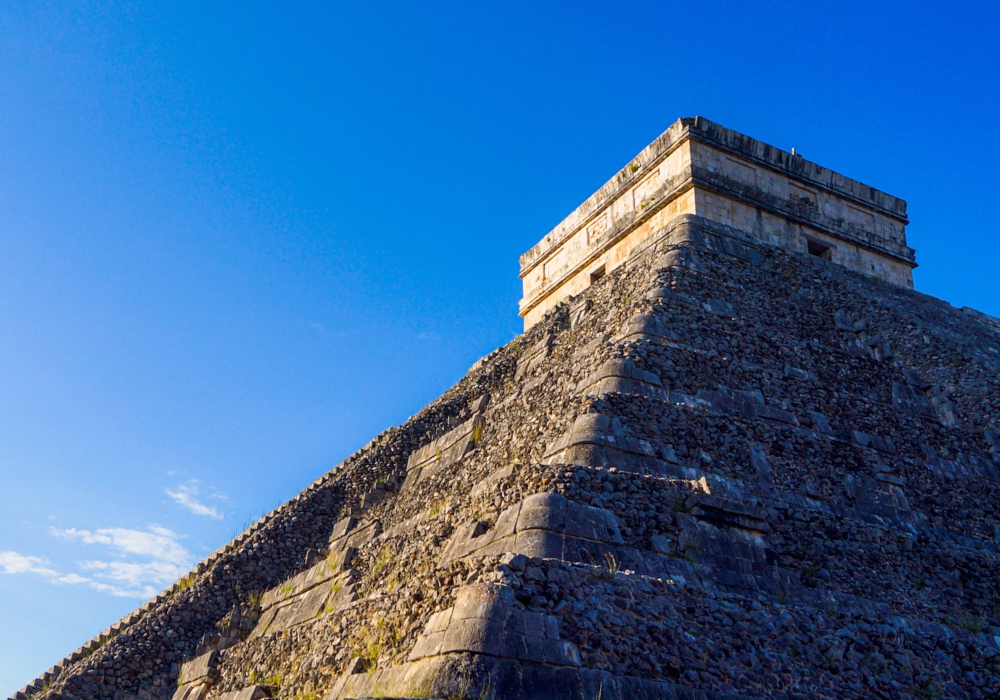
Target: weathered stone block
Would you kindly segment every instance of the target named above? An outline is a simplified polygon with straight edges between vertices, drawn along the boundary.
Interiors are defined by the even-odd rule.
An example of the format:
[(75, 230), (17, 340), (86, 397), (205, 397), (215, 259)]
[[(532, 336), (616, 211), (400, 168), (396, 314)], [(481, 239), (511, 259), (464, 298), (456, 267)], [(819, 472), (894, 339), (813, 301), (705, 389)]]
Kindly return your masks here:
[(261, 700), (270, 696), (264, 687), (257, 685), (252, 685), (245, 688), (220, 694), (219, 700)]
[(212, 651), (195, 658), (182, 664), (179, 677), (179, 683), (183, 684), (203, 681), (212, 678), (216, 667), (218, 663), (218, 651)]
[(504, 647), (504, 626), (501, 621), (474, 618), (470, 619), (453, 619), (444, 635), (439, 653), (464, 652), (480, 653), (494, 656), (500, 656)]
[(457, 594), (450, 621), (474, 618), (499, 621), (504, 621), (514, 601), (513, 592), (509, 587), (483, 584), (462, 587)]

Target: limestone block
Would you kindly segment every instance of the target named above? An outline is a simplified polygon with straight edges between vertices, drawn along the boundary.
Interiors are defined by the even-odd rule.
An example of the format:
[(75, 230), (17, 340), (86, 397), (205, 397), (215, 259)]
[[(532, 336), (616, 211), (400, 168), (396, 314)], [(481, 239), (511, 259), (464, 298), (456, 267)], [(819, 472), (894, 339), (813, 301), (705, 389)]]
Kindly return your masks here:
[(516, 530), (521, 504), (519, 503), (504, 510), (498, 517), (496, 524), (494, 525), (492, 538), (494, 540), (507, 537), (514, 534)]
[(405, 490), (418, 483), (421, 479), (434, 473), (443, 467), (461, 459), (475, 447), (474, 442), (477, 432), (482, 430), (485, 421), (480, 413), (471, 418), (428, 444), (411, 453), (407, 462), (407, 475), (401, 490)]
[(524, 628), (524, 619), (525, 613), (519, 610), (512, 610), (506, 622), (500, 655), (507, 658), (516, 659), (526, 659), (529, 655)]
[(660, 287), (652, 290), (646, 294), (645, 298), (651, 301), (668, 301), (683, 304), (719, 316), (730, 319), (736, 318), (736, 313), (733, 306), (728, 302), (716, 299), (706, 301), (702, 301), (688, 295), (676, 291), (668, 287)]
[(695, 251), (688, 248), (675, 248), (660, 255), (655, 259), (654, 264), (658, 270), (666, 270), (675, 267), (684, 267), (702, 273), (707, 273), (706, 268), (701, 264)]
[(526, 654), (523, 660), (540, 661), (550, 664), (565, 666), (581, 666), (581, 658), (578, 648), (571, 642), (537, 638), (525, 636), (524, 640), (526, 648)]
[(827, 418), (824, 414), (817, 412), (810, 412), (809, 414), (814, 428), (819, 432), (826, 435), (833, 435), (834, 433), (832, 427)]
[(504, 622), (493, 620), (474, 619), (453, 619), (446, 632), (440, 648), (440, 653), (461, 652), (470, 652), (487, 654), (493, 656), (501, 656), (504, 646)]
[(461, 587), (456, 594), (455, 601), (449, 624), (459, 620), (475, 618), (498, 621), (504, 621), (514, 602), (513, 590), (506, 586), (501, 586), (490, 584), (477, 584)]
[(295, 613), (288, 622), (286, 626), (291, 627), (312, 620), (321, 614), (324, 610), (327, 600), (331, 594), (331, 588), (329, 584), (314, 587), (300, 597)]
[[(570, 463), (594, 466), (612, 466), (637, 472), (662, 474), (667, 472), (666, 463), (656, 457), (657, 451), (650, 442), (624, 435), (621, 425), (606, 416), (596, 413), (585, 413), (578, 417), (568, 432), (548, 445), (544, 453), (543, 460), (547, 464)], [(670, 450), (660, 448), (675, 461), (677, 456)]]
[(990, 460), (973, 455), (967, 457), (970, 468), (981, 478), (996, 482), (1000, 482), (1000, 466), (996, 461)]
[(562, 534), (544, 530), (529, 530), (517, 534), (513, 542), (508, 544), (506, 549), (524, 554), (528, 556), (565, 559), (565, 538)]
[(204, 700), (207, 696), (211, 688), (211, 683), (197, 682), (179, 686), (172, 697), (172, 700)]
[(594, 566), (604, 566), (612, 556), (616, 561), (624, 563), (625, 559), (630, 557), (635, 560), (635, 564), (627, 567), (637, 571), (646, 571), (646, 567), (641, 563), (641, 556), (632, 556), (632, 553), (624, 548), (607, 543), (585, 540), (569, 537), (560, 537), (562, 548), (561, 558), (565, 561), (583, 563)]
[(756, 403), (753, 405), (754, 415), (757, 417), (769, 420), (773, 420), (792, 425), (799, 425), (797, 418), (792, 414), (784, 410), (773, 406), (769, 406), (761, 403)]
[(663, 535), (655, 535), (650, 538), (650, 548), (655, 552), (665, 554), (671, 553), (670, 541)]
[(269, 631), (279, 631), (289, 628), (297, 615), (300, 599), (296, 598), (283, 605), (278, 608), (271, 622)]
[(748, 391), (734, 390), (724, 387), (720, 387), (719, 391), (699, 390), (696, 398), (706, 404), (712, 412), (719, 413), (723, 415), (737, 415), (749, 418), (760, 418), (777, 421), (798, 426), (797, 418), (785, 410), (764, 404), (763, 396), (759, 390)]
[(609, 332), (600, 333), (600, 334), (575, 352), (572, 357), (574, 363), (580, 362), (588, 359), (594, 355), (600, 347), (606, 343), (611, 336)]
[(261, 608), (265, 610), (283, 601), (288, 600), (309, 590), (314, 587), (331, 580), (343, 569), (346, 552), (336, 552), (333, 561), (325, 559), (281, 584), (269, 590), (261, 598)]
[(677, 517), (681, 532), (678, 541), (678, 547), (685, 556), (711, 567), (711, 578), (719, 585), (743, 591), (780, 590), (783, 580), (774, 555), (766, 546), (759, 534), (739, 528), (719, 527), (712, 523), (701, 520), (690, 514), (680, 513)]
[(583, 505), (572, 501), (567, 501), (566, 506), (565, 532), (568, 536), (616, 544), (623, 544), (616, 517), (609, 511), (596, 507)]
[(352, 516), (347, 516), (336, 523), (332, 531), (330, 539), (331, 542), (339, 539), (343, 537), (357, 525), (357, 519)]
[(897, 410), (929, 420), (937, 420), (937, 414), (931, 402), (918, 387), (907, 385), (894, 381), (892, 385), (892, 393), (893, 407)]
[(269, 697), (267, 690), (263, 687), (258, 685), (252, 685), (239, 690), (223, 693), (219, 696), (219, 700), (260, 700)]
[(436, 656), (441, 653), (442, 646), (445, 636), (445, 630), (437, 632), (424, 634), (419, 637), (409, 655), (408, 660), (413, 661), (427, 657)]
[(662, 388), (660, 378), (653, 373), (642, 370), (629, 361), (619, 360), (608, 360), (596, 372), (583, 380), (578, 385), (576, 391), (582, 394), (596, 395), (617, 393), (644, 396), (661, 399), (666, 399), (666, 393)]
[(272, 631), (272, 623), (278, 611), (278, 607), (273, 607), (262, 613), (262, 614), (253, 630), (249, 636), (251, 639), (259, 637), (271, 631)]
[(629, 319), (620, 337), (620, 341), (635, 342), (642, 339), (677, 342), (681, 340), (678, 334), (672, 329), (667, 326), (665, 319), (660, 316), (648, 314), (638, 314)]
[(960, 453), (957, 460), (947, 460), (939, 457), (933, 448), (925, 444), (920, 444), (925, 457), (924, 463), (926, 467), (939, 476), (951, 480), (960, 478), (965, 479), (975, 479), (980, 478), (995, 482), (1000, 482), (1000, 465), (993, 461), (973, 455), (969, 456)]
[(811, 381), (816, 381), (817, 379), (816, 375), (809, 371), (787, 365), (784, 366), (784, 376), (793, 377), (799, 379)]
[(645, 298), (651, 301), (664, 300), (664, 299), (684, 304), (701, 309), (702, 305), (700, 301), (688, 295), (675, 291), (668, 287), (658, 287), (647, 293)]
[(563, 531), (565, 524), (567, 498), (554, 493), (539, 493), (525, 498), (522, 502), (516, 526), (518, 532), (533, 529), (541, 529), (557, 531)]
[(937, 416), (943, 425), (952, 426), (958, 422), (954, 405), (943, 392), (929, 397), (931, 403)]
[(854, 440), (857, 444), (890, 454), (895, 454), (896, 450), (891, 440), (867, 434), (860, 431), (853, 431), (852, 434)]
[(468, 555), (470, 553), (481, 549), (492, 543), (497, 536), (507, 536), (498, 534), (495, 528), (492, 530), (484, 529), (485, 524), (478, 520), (471, 520), (457, 528), (450, 541), (443, 551), (441, 561), (445, 562)]
[(424, 630), (424, 634), (432, 634), (445, 631), (450, 622), (454, 607), (452, 607), (441, 611), (433, 613), (429, 618)]
[(757, 510), (740, 503), (709, 494), (696, 494), (687, 499), (686, 506), (690, 514), (702, 520), (725, 526), (738, 527), (752, 532), (765, 533), (771, 532), (765, 515)]
[(513, 590), (508, 587), (491, 584), (476, 584), (458, 589), (454, 608), (431, 617), (409, 656), (410, 662), (442, 654), (462, 652), (484, 654), (494, 657), (576, 666), (580, 663), (579, 653), (574, 644), (559, 639), (559, 621), (556, 617), (520, 610), (514, 606)]
[(382, 532), (381, 520), (375, 519), (361, 522), (356, 528), (343, 538), (331, 544), (331, 548), (341, 549), (345, 551), (351, 548), (357, 549), (371, 541)]
[(769, 482), (771, 478), (771, 469), (762, 446), (758, 444), (752, 445), (750, 450), (751, 464), (761, 479)]
[(333, 607), (334, 610), (339, 610), (353, 602), (358, 600), (357, 586), (353, 582), (345, 585), (338, 591), (330, 596), (328, 605)]
[(357, 547), (349, 546), (341, 550), (332, 552), (328, 558), (328, 562), (330, 566), (331, 571), (336, 574), (344, 573), (349, 571), (354, 558), (357, 552)]
[(545, 638), (546, 634), (545, 616), (539, 613), (531, 612), (523, 612), (521, 616), (523, 623), (523, 628), (522, 633), (529, 636)]
[(180, 673), (178, 679), (179, 684), (184, 684), (197, 682), (212, 678), (218, 662), (218, 652), (214, 650), (181, 664)]
[(484, 393), (471, 402), (469, 408), (470, 412), (474, 414), (484, 411), (489, 401), (490, 397), (489, 393)]
[(601, 543), (619, 545), (623, 543), (617, 520), (610, 511), (573, 502), (558, 494), (539, 492), (502, 512), (493, 528), (477, 537), (472, 537), (479, 526), (478, 521), (471, 521), (458, 528), (445, 548), (441, 560), (442, 565), (456, 558), (475, 554), (480, 556), (508, 551), (549, 558), (568, 558), (573, 561), (594, 561), (592, 551), (602, 550)]
[(736, 313), (732, 304), (723, 300), (713, 299), (702, 303), (703, 308), (710, 313), (730, 319), (736, 318)]
[(755, 266), (760, 266), (763, 261), (763, 255), (758, 247), (741, 242), (727, 236), (720, 236), (716, 238), (718, 242), (717, 245), (725, 254), (745, 261)]
[(399, 491), (404, 492), (416, 485), (419, 482), (422, 475), (422, 467), (413, 467), (408, 470)]

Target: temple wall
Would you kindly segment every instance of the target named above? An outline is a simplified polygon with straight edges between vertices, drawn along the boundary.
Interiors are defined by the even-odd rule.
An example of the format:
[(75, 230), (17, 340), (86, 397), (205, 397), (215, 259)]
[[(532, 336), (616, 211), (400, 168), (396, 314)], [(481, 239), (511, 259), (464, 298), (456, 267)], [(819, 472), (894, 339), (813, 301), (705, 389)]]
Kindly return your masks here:
[[(574, 296), (586, 290), (592, 283), (592, 275), (603, 267), (605, 275), (623, 264), (633, 250), (661, 230), (680, 215), (695, 213), (695, 191), (689, 188), (677, 194), (647, 218), (607, 247), (602, 247), (597, 240), (585, 249), (577, 248), (577, 257), (559, 252), (549, 260), (533, 269), (531, 278), (525, 278), (525, 299), (541, 297), (540, 302), (525, 313), (525, 327), (529, 328), (540, 319), (554, 306), (570, 295)], [(584, 228), (574, 236), (585, 234)]]
[(914, 251), (905, 244), (906, 202), (810, 162), (700, 118), (679, 120), (520, 259), (523, 294), (520, 306), (528, 328), (562, 300), (587, 288), (596, 278), (618, 267), (634, 248), (679, 215), (692, 213), (751, 234), (763, 243), (806, 254), (811, 240), (828, 261), (893, 284), (913, 288), (912, 268), (916, 266)]
[(855, 243), (836, 237), (821, 229), (801, 224), (711, 191), (695, 188), (694, 193), (695, 200), (694, 209), (700, 216), (753, 234), (761, 241), (778, 247), (803, 253), (807, 253), (807, 240), (812, 239), (830, 248), (830, 261), (866, 275), (901, 286), (913, 288), (912, 267), (908, 264), (873, 251)]

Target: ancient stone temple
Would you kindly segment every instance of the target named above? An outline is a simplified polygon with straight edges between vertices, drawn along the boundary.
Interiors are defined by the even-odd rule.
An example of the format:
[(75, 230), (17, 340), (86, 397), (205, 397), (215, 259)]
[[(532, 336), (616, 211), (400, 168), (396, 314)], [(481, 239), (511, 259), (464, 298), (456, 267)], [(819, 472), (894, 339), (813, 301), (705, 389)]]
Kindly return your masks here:
[(908, 222), (905, 202), (808, 161), (727, 129), (700, 117), (679, 120), (520, 259), (524, 289), (521, 311), (527, 329), (566, 296), (579, 294), (594, 280), (634, 259), (633, 252), (691, 214), (739, 230), (756, 241), (822, 257), (861, 273), (912, 288), (912, 270), (916, 265), (914, 251), (906, 246), (904, 229)]
[(905, 244), (906, 203), (790, 154), (695, 117), (678, 121), (522, 258), (524, 334), (476, 363), (455, 386), (409, 421), (387, 431), (203, 562), (189, 575), (53, 667), (16, 699), (227, 700), (411, 697), (511, 699), (1000, 698), (1000, 376), (1000, 320), (913, 291), (914, 252)]

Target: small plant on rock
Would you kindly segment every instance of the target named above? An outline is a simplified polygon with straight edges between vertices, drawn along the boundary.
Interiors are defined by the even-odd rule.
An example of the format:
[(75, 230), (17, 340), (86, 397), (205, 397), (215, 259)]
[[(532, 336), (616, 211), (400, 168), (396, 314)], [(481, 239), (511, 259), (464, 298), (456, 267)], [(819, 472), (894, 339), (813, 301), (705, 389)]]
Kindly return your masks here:
[(614, 580), (616, 575), (620, 569), (620, 564), (612, 553), (609, 552), (604, 554), (603, 558), (605, 563), (600, 575), (602, 579), (609, 582)]
[(393, 553), (389, 546), (385, 545), (379, 552), (373, 564), (372, 571), (372, 575), (375, 576), (383, 569), (393, 561)]

